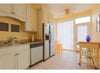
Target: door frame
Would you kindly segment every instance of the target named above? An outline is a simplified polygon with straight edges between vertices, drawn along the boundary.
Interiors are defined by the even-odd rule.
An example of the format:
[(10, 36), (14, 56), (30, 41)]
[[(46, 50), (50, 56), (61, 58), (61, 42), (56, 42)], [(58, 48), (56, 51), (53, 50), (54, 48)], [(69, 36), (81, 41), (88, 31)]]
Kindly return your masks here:
[(75, 23), (74, 21), (74, 30), (73, 28), (74, 32), (74, 37), (73, 35), (74, 39), (74, 50), (75, 50), (78, 48), (76, 47), (77, 43), (77, 30), (78, 26), (82, 26), (87, 25), (88, 29), (88, 35), (92, 36), (91, 35), (91, 31), (90, 33), (91, 29), (90, 24), (92, 23), (89, 22), (76, 24)]

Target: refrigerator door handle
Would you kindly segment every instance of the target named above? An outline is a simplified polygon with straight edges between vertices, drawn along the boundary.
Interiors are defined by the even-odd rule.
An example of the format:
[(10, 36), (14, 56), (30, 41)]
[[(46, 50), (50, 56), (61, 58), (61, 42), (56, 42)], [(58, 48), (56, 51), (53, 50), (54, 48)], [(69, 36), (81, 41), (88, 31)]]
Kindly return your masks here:
[(50, 44), (51, 42), (51, 38), (52, 40), (51, 32), (49, 35)]

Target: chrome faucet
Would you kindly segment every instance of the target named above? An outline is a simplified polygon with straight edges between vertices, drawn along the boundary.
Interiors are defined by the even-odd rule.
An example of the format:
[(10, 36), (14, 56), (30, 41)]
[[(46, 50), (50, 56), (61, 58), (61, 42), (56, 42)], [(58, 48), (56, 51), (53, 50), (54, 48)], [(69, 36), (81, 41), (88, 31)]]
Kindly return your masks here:
[(8, 43), (10, 43), (15, 39), (17, 39), (17, 37), (12, 37), (11, 35), (8, 39)]

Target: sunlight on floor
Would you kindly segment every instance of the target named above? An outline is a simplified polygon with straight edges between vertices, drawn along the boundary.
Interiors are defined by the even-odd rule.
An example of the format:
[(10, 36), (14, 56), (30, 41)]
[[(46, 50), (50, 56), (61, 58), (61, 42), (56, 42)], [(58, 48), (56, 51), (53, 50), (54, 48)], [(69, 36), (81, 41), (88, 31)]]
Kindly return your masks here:
[[(82, 66), (80, 66), (78, 65), (79, 61), (79, 54), (75, 52), (69, 51), (63, 51), (62, 53), (58, 54), (57, 54), (46, 61), (44, 62), (39, 63), (36, 65), (35, 65), (29, 69), (93, 69), (92, 65), (91, 67), (86, 64), (83, 63)], [(85, 60), (85, 59), (84, 58), (84, 60)]]

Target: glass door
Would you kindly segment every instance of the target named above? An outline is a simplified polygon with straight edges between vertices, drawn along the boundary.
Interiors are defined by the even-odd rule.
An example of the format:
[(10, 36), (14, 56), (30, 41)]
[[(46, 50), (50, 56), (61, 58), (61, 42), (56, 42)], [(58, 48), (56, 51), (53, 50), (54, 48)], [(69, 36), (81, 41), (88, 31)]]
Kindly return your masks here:
[(86, 40), (86, 36), (89, 35), (89, 28), (88, 30), (89, 23), (84, 23), (80, 24), (75, 24), (75, 46), (74, 44), (75, 50), (79, 50), (79, 46), (76, 44), (79, 42), (85, 42)]

